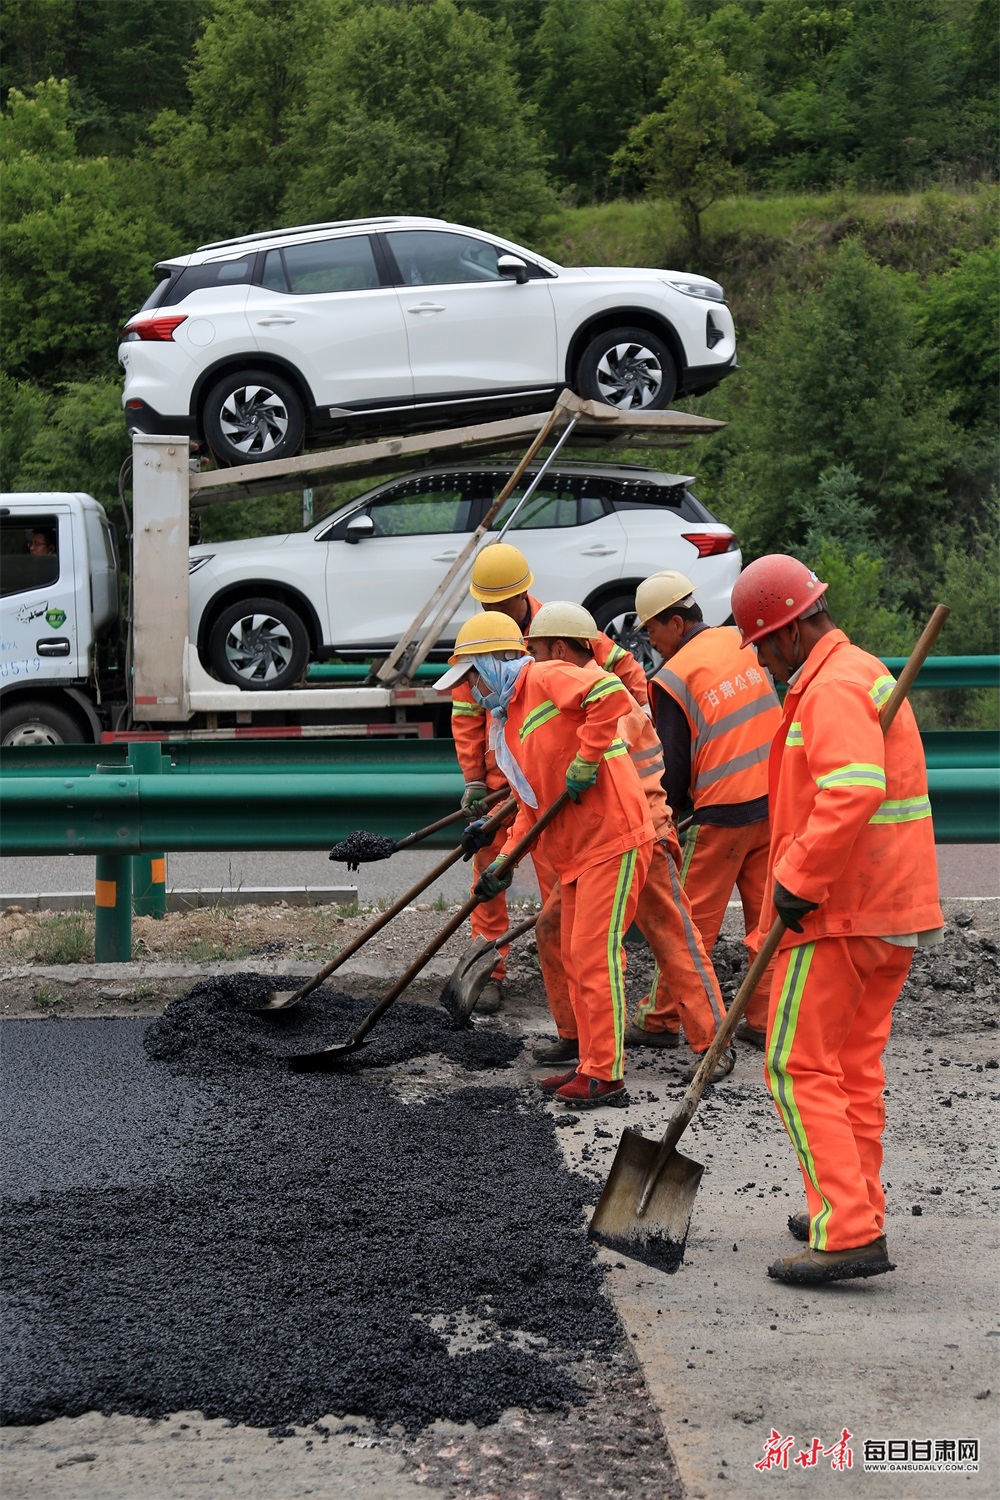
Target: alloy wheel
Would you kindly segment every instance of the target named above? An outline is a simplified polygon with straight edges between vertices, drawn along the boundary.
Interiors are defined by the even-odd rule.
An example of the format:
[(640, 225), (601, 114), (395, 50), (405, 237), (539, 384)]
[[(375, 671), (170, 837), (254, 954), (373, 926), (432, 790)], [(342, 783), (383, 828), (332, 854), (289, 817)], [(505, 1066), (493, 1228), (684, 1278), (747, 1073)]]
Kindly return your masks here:
[(601, 357), (597, 365), (596, 380), (603, 402), (624, 410), (648, 407), (655, 402), (663, 386), (664, 376), (659, 357), (646, 346), (635, 342), (624, 342), (613, 345)]
[(222, 432), (232, 448), (248, 455), (268, 452), (276, 448), (285, 438), (289, 425), (289, 414), (284, 401), (276, 392), (261, 384), (249, 384), (235, 389), (223, 400), (219, 414), (219, 424)]
[(231, 668), (246, 683), (263, 685), (272, 681), (288, 668), (294, 649), (292, 637), (286, 624), (271, 614), (254, 613), (242, 616), (233, 622), (226, 635), (225, 652)]

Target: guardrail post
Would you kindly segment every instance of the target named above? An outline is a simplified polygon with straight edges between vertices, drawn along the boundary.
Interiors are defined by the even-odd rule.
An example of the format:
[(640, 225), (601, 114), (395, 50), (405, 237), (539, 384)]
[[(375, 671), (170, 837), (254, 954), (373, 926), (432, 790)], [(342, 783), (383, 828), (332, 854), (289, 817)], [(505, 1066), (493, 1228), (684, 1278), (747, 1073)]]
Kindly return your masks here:
[[(100, 855), (96, 856), (95, 885), (95, 958), (97, 963), (128, 962), (131, 958), (132, 934), (132, 857), (127, 855)], [(132, 774), (132, 767), (98, 765), (95, 769), (97, 774), (115, 775)]]
[[(135, 915), (162, 919), (166, 913), (166, 854), (161, 851), (154, 853), (143, 853), (132, 857), (132, 908)], [(163, 774), (163, 757), (159, 742), (136, 742), (128, 745), (128, 762), (134, 774), (143, 776)]]

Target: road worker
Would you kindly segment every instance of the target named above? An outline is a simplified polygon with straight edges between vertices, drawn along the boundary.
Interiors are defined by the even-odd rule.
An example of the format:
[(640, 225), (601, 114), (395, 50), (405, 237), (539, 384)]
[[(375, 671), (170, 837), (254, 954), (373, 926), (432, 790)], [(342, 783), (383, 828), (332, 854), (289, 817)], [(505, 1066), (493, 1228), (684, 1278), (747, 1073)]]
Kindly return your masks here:
[[(534, 642), (540, 657), (518, 675), (501, 729), (504, 746), (494, 739), (501, 770), (509, 753), (516, 757), (517, 771), (508, 778), (520, 806), (504, 848), (510, 849), (543, 811), (566, 789), (573, 799), (539, 837), (539, 853), (561, 882), (561, 952), (579, 1044), (577, 1065), (543, 1080), (540, 1088), (574, 1109), (625, 1103), (624, 1070), (625, 1006), (623, 936), (634, 916), (652, 853), (654, 832), (645, 797), (628, 748), (618, 731), (620, 717), (636, 706), (621, 680), (599, 667), (589, 646), (572, 639), (547, 638)], [(501, 875), (494, 860), (477, 881), (476, 892), (489, 897), (508, 886), (511, 874)]]
[(797, 1154), (805, 1185), (808, 1213), (790, 1217), (789, 1229), (809, 1247), (772, 1263), (768, 1275), (786, 1283), (817, 1283), (876, 1275), (892, 1270), (884, 1230), (885, 1199), (880, 1177), (884, 1116), (882, 1059), (893, 1011), (916, 947), (940, 941), (943, 935), (927, 778), (922, 745), (912, 710), (906, 702), (884, 736), (878, 717), (894, 686), (881, 661), (853, 645), (827, 612), (826, 584), (794, 557), (774, 555), (760, 558), (743, 571), (732, 593), (733, 614), (744, 640), (775, 679), (789, 685), (769, 762), (770, 843), (766, 893), (757, 937), (760, 942), (778, 914), (785, 923), (771, 990), (765, 1068), (767, 1082)]
[[(665, 659), (650, 681), (651, 707), (664, 752), (666, 797), (679, 818), (690, 809), (691, 821), (685, 840), (681, 876), (706, 952), (712, 953), (734, 887), (740, 892), (746, 931), (755, 929), (764, 895), (769, 839), (766, 757), (782, 714), (772, 684), (760, 668), (740, 655), (740, 635), (730, 627), (708, 627), (693, 596), (695, 587), (685, 575), (665, 570), (645, 580), (636, 591), (636, 611), (654, 649)], [(681, 1020), (669, 995), (662, 995), (656, 975), (649, 997), (640, 1007), (628, 1041), (654, 1043), (675, 1034)], [(764, 1047), (771, 974), (768, 970), (751, 998), (737, 1036), (755, 1046)]]
[[(663, 757), (654, 728), (630, 694), (620, 708), (618, 736), (626, 743), (645, 796), (655, 835), (648, 873), (638, 899), (635, 921), (654, 954), (661, 978), (663, 996), (681, 1013), (688, 1042), (697, 1054), (708, 1049), (725, 1009), (715, 973), (692, 918), (690, 905), (679, 880), (680, 848), (662, 783)], [(557, 1042), (535, 1048), (534, 1059), (547, 1064), (575, 1061), (579, 1057), (576, 1019), (560, 957), (562, 900), (560, 883), (556, 883), (537, 921), (536, 936), (540, 964), (558, 1034)], [(526, 643), (536, 661), (566, 660), (583, 665), (592, 659), (591, 644), (599, 634), (592, 616), (579, 605), (548, 602), (533, 617)], [(721, 1058), (712, 1081), (717, 1081), (731, 1072), (735, 1057), (730, 1049)], [(677, 1046), (676, 1032), (663, 1034)], [(626, 1043), (633, 1029), (626, 1027)]]
[[(489, 724), (486, 710), (473, 693), (467, 679), (460, 681), (452, 694), (452, 731), (465, 784), (461, 806), (474, 818), (479, 816), (485, 796), (506, 786), (489, 746)], [(534, 580), (526, 556), (516, 547), (507, 543), (492, 543), (483, 548), (474, 561), (470, 593), (485, 610), (505, 614), (523, 634), (542, 603), (527, 592)], [(620, 676), (642, 705), (647, 702), (645, 674), (631, 655), (600, 631), (594, 641), (593, 655), (600, 665)], [(474, 936), (493, 941), (509, 929), (506, 899), (502, 892), (496, 899), (484, 903), (472, 914), (471, 925)], [(500, 949), (490, 982), (485, 986), (476, 1008), (481, 1013), (495, 1013), (502, 1005), (506, 949)], [(501, 830), (493, 843), (477, 853), (473, 862), (473, 884), (503, 846), (505, 835)], [(538, 849), (532, 855), (544, 902), (553, 883)]]

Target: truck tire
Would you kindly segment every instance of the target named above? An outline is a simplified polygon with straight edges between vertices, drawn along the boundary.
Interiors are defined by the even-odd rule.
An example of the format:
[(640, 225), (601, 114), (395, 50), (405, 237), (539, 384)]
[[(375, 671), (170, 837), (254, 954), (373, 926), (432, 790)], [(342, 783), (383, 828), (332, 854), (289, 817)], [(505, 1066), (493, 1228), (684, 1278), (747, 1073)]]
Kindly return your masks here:
[(677, 370), (673, 357), (662, 339), (646, 330), (634, 327), (611, 328), (598, 336), (583, 351), (577, 370), (577, 390), (582, 397), (602, 402), (622, 410), (661, 410), (669, 406), (677, 388)]
[(294, 455), (301, 446), (305, 428), (304, 408), (296, 391), (288, 381), (268, 371), (249, 370), (230, 373), (213, 386), (206, 399), (203, 416), (205, 438), (219, 462), (228, 465), (239, 465), (281, 459)]
[(634, 594), (623, 594), (606, 598), (591, 611), (598, 627), (614, 641), (632, 654), (640, 664), (648, 676), (662, 665), (662, 658), (652, 648), (645, 628), (641, 625), (635, 612)]
[(305, 624), (293, 607), (282, 601), (261, 596), (230, 602), (216, 618), (209, 633), (207, 647), (209, 670), (222, 681), (234, 684), (242, 689), (275, 691), (292, 686), (302, 675), (309, 657), (309, 636)]
[(85, 733), (76, 718), (62, 707), (40, 700), (24, 700), (0, 708), (0, 743), (3, 747), (91, 743), (91, 737)]

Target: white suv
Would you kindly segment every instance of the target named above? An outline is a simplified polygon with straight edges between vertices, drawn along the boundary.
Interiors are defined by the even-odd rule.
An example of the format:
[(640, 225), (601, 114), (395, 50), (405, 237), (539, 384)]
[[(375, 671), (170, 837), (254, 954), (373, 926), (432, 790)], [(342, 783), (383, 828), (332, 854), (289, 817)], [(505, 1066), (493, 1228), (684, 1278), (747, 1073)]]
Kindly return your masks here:
[[(509, 476), (510, 467), (482, 465), (439, 467), (388, 482), (357, 498), (306, 532), (190, 548), (190, 634), (208, 671), (245, 689), (280, 689), (299, 681), (310, 657), (372, 658), (399, 640)], [(634, 613), (635, 585), (655, 570), (674, 567), (691, 577), (708, 624), (721, 624), (730, 617), (730, 593), (742, 566), (736, 537), (689, 492), (690, 476), (665, 474), (637, 466), (564, 464), (546, 473), (509, 534), (528, 556), (536, 581), (532, 591), (544, 599), (568, 599), (587, 605), (600, 627), (654, 664)], [(455, 614), (436, 654), (441, 655), (464, 619), (479, 606), (468, 598)], [(516, 491), (494, 524), (499, 526), (516, 499)]]
[(155, 267), (161, 279), (141, 310), (127, 322), (118, 353), (125, 372), (123, 403), (129, 430), (200, 436), (223, 464), (283, 458), (326, 431), (422, 425), (546, 408), (563, 386), (625, 409), (665, 409), (674, 398), (711, 389), (736, 366), (735, 328), (720, 285), (704, 276), (657, 269), (564, 268), (500, 238), (435, 219), (383, 218), (307, 226), (211, 244)]

